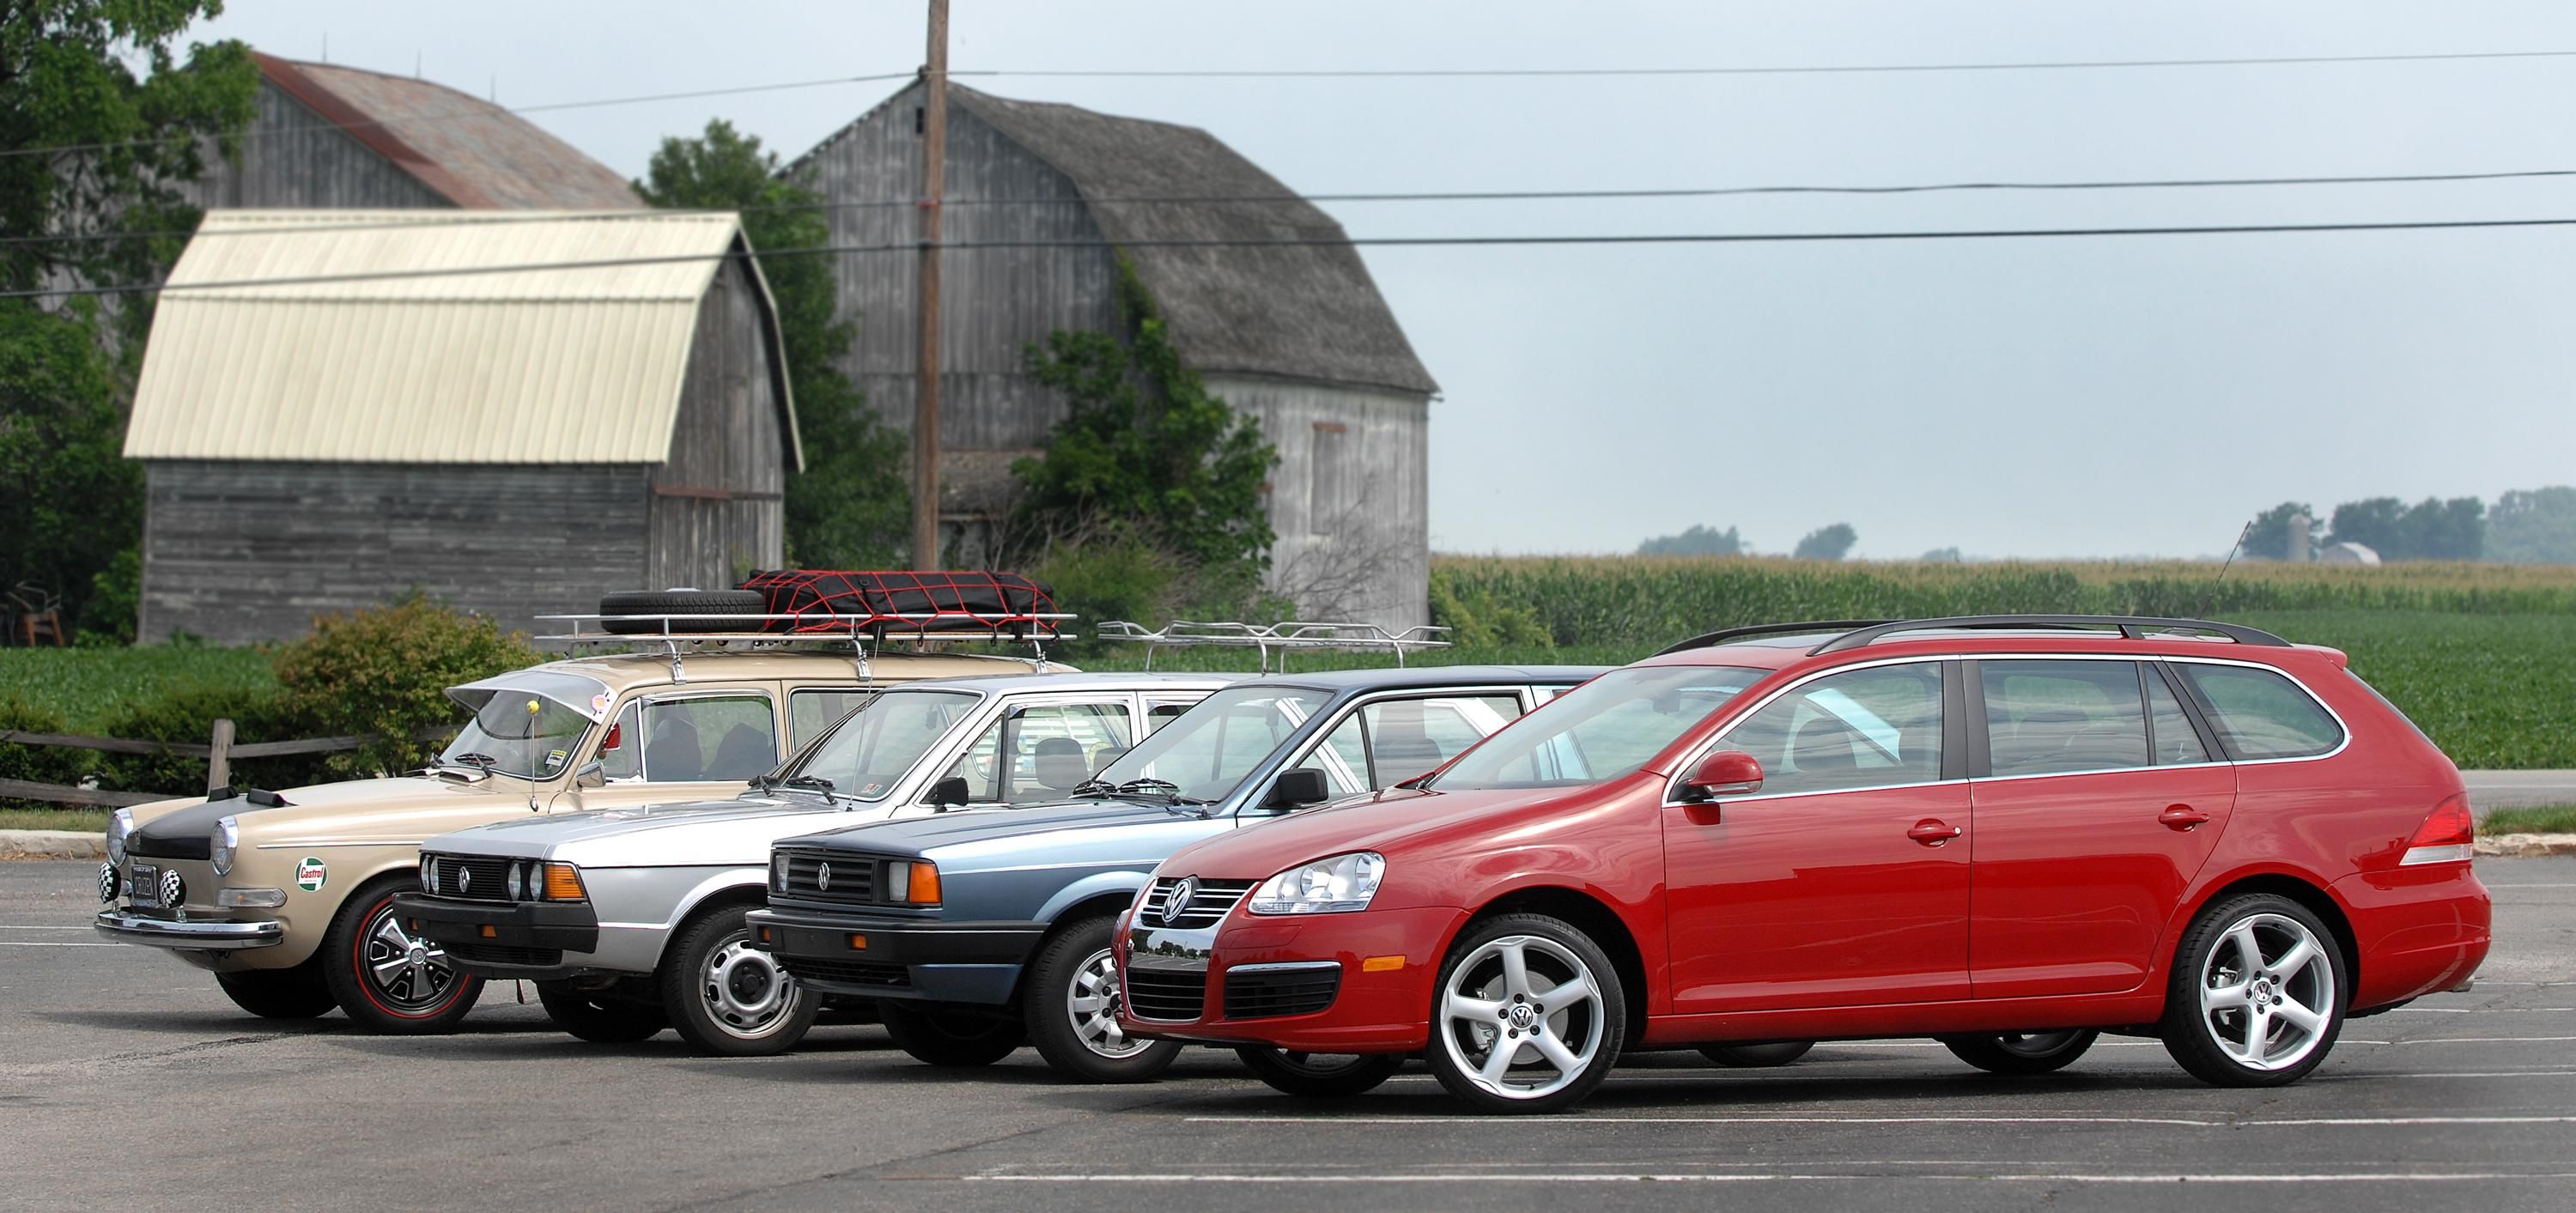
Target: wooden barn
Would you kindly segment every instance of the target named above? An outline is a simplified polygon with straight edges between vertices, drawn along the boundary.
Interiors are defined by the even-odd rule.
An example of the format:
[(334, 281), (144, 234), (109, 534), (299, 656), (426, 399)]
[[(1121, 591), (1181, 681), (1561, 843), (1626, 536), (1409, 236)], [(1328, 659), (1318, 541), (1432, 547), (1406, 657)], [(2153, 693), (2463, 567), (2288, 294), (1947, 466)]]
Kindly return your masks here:
[[(735, 215), (597, 210), (496, 216), (449, 210), (211, 212), (173, 271), (155, 314), (124, 453), (145, 463), (148, 488), (139, 637), (151, 643), (179, 630), (227, 645), (300, 635), (315, 614), (374, 604), (416, 589), (527, 630), (539, 614), (586, 610), (607, 589), (732, 585), (743, 570), (782, 563), (782, 486), (802, 462), (774, 309)], [(465, 268), (660, 258), (588, 269), (453, 273)]]
[[(1185, 361), (1230, 405), (1257, 418), (1282, 457), (1267, 495), (1276, 534), (1273, 581), (1307, 612), (1404, 626), (1427, 621), (1427, 412), (1435, 385), (1352, 247), (1170, 247), (1151, 240), (1342, 238), (1336, 221), (1202, 129), (1003, 98), (950, 85), (942, 232), (945, 242), (1064, 241), (1121, 246), (1158, 306)], [(942, 257), (942, 526), (963, 536), (1007, 494), (1009, 462), (1031, 451), (1064, 415), (1065, 403), (1027, 375), (1023, 350), (1059, 329), (1117, 330), (1117, 253), (1111, 247), (950, 249)], [(916, 82), (819, 144), (785, 171), (826, 195), (836, 245), (906, 245), (918, 238), (913, 207), (880, 204), (919, 196), (924, 85)], [(841, 311), (859, 326), (845, 368), (890, 423), (910, 427), (918, 362), (916, 259), (898, 254), (837, 257)]]

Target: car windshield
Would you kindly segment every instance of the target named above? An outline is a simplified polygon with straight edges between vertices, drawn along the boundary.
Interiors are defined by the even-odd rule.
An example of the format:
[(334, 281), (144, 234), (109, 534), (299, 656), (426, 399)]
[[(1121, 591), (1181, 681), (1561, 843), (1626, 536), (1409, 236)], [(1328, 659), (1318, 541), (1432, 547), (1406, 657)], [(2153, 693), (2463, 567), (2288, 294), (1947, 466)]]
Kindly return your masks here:
[(568, 766), (579, 743), (592, 721), (578, 710), (543, 695), (505, 690), (492, 693), (439, 758), (440, 767), (484, 771), (531, 780), (553, 778)]
[(962, 691), (898, 690), (881, 694), (855, 712), (783, 772), (788, 781), (819, 778), (830, 782), (829, 792), (866, 800), (880, 800), (892, 794), (898, 782), (975, 706), (980, 696)]
[(1597, 783), (1635, 772), (1687, 730), (1708, 717), (1770, 671), (1733, 666), (1669, 665), (1615, 669), (1562, 695), (1467, 752), (1428, 785), (1448, 790), (1560, 787)]
[(1175, 785), (1179, 797), (1210, 802), (1224, 799), (1331, 699), (1327, 692), (1305, 687), (1249, 686), (1221, 690), (1171, 722), (1099, 773), (1098, 780), (1116, 786), (1139, 780), (1153, 780)]

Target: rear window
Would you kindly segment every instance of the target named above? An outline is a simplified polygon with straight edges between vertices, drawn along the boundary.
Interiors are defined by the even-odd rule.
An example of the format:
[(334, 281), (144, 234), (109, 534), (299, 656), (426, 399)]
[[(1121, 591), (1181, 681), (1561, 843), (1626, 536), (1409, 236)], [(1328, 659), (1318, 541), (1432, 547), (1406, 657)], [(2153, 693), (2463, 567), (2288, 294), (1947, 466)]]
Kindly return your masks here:
[(2241, 760), (2306, 757), (2326, 753), (2341, 743), (2344, 733), (2331, 715), (2296, 683), (2276, 672), (2258, 668), (2179, 662), (2174, 664), (2200, 697), (2231, 756)]

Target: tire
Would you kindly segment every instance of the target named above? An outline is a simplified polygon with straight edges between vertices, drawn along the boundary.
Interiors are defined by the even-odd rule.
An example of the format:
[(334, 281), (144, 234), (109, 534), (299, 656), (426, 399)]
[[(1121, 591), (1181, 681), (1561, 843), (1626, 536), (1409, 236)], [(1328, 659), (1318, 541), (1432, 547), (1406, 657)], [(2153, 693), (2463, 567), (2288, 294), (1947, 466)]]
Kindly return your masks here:
[[(1535, 914), (1509, 914), (1473, 924), (1453, 946), (1442, 964), (1431, 1009), (1432, 1039), (1426, 1057), (1433, 1074), (1450, 1093), (1477, 1110), (1492, 1113), (1540, 1113), (1570, 1109), (1598, 1088), (1615, 1065), (1626, 1028), (1624, 994), (1607, 956), (1584, 932), (1561, 920)], [(1572, 1004), (1550, 1002), (1557, 992), (1578, 984), (1583, 988)], [(1511, 958), (1516, 958), (1523, 989), (1513, 989)], [(1497, 1029), (1510, 1051), (1495, 1049)], [(1561, 1057), (1545, 1057), (1542, 1039)], [(1538, 1008), (1530, 1013), (1515, 1012), (1520, 1005)]]
[(2162, 1034), (2168, 1053), (2187, 1071), (2209, 1084), (2232, 1087), (2272, 1087), (2296, 1082), (2322, 1064), (2338, 1037), (2348, 1004), (2350, 984), (2340, 939), (2315, 914), (2292, 900), (2269, 893), (2236, 897), (2202, 910), (2182, 937), (2169, 982)]
[(1944, 1036), (1937, 1038), (1956, 1057), (1973, 1066), (1998, 1075), (2031, 1076), (2053, 1072), (2072, 1063), (2090, 1049), (2100, 1034), (2094, 1029), (2018, 1033), (1998, 1033)]
[[(598, 603), (601, 616), (654, 615), (760, 616), (767, 613), (767, 597), (760, 592), (730, 589), (716, 590), (673, 589), (657, 591), (626, 591), (604, 594)], [(767, 621), (757, 618), (730, 619), (710, 618), (678, 621), (669, 625), (669, 631), (703, 633), (752, 633), (766, 630)], [(666, 630), (659, 621), (619, 619), (602, 619), (601, 628), (613, 634), (653, 634)]]
[(1264, 1083), (1285, 1094), (1307, 1098), (1347, 1098), (1366, 1093), (1383, 1084), (1399, 1070), (1404, 1059), (1396, 1054), (1332, 1055), (1298, 1053), (1258, 1046), (1241, 1046), (1234, 1052)]
[(986, 1066), (1005, 1058), (1024, 1044), (1026, 1033), (1006, 1009), (932, 1003), (915, 1004), (882, 999), (879, 1010), (884, 1025), (896, 1045), (917, 1060), (935, 1066), (957, 1068)]
[(1059, 932), (1041, 948), (1028, 969), (1022, 992), (1021, 1016), (1031, 1042), (1054, 1070), (1087, 1082), (1110, 1084), (1150, 1081), (1169, 1067), (1184, 1047), (1180, 1041), (1152, 1041), (1126, 1036), (1113, 1019), (1123, 996), (1113, 950), (1114, 918), (1098, 916), (1075, 923)]
[(220, 988), (239, 1008), (261, 1018), (276, 1020), (305, 1020), (316, 1018), (338, 1005), (319, 973), (319, 966), (309, 961), (289, 969), (220, 972), (215, 975)]
[(1702, 1046), (1698, 1051), (1713, 1064), (1730, 1068), (1773, 1068), (1787, 1065), (1801, 1058), (1814, 1047), (1814, 1041), (1787, 1041), (1758, 1044)]
[(484, 981), (454, 968), (441, 947), (409, 936), (391, 910), (394, 895), (417, 888), (416, 876), (398, 875), (379, 879), (355, 891), (334, 918), (316, 955), (329, 993), (349, 1018), (371, 1032), (387, 1034), (442, 1034), (452, 1031), (480, 997)]
[(768, 1056), (784, 1053), (801, 1041), (821, 1010), (821, 997), (795, 984), (768, 953), (749, 948), (748, 904), (733, 904), (702, 913), (684, 926), (667, 950), (656, 982), (669, 1025), (698, 1052), (716, 1056)]
[(600, 1044), (630, 1044), (648, 1039), (671, 1025), (661, 1006), (610, 998), (601, 992), (576, 989), (564, 981), (531, 982), (537, 989), (539, 1000), (550, 1020), (564, 1032), (584, 1041)]

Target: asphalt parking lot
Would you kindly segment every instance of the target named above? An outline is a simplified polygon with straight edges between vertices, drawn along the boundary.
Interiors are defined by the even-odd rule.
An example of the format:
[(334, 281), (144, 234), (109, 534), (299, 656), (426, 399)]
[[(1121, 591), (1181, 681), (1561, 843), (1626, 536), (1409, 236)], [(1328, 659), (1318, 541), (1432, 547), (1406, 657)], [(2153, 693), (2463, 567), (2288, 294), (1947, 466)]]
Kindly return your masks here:
[(690, 1056), (670, 1034), (638, 1046), (592, 1047), (558, 1034), (507, 986), (490, 989), (460, 1036), (403, 1040), (355, 1035), (338, 1016), (285, 1027), (238, 1013), (204, 975), (147, 950), (100, 941), (87, 928), (94, 866), (76, 863), (0, 863), (0, 1206), (150, 1209), (858, 1207), (1116, 1209), (1351, 1205), (1429, 1210), (1548, 1200), (1674, 1208), (1821, 1209), (2397, 1209), (2564, 1210), (2576, 1208), (2576, 860), (2486, 860), (2479, 871), (2496, 893), (2499, 943), (2476, 989), (2349, 1024), (2329, 1064), (2303, 1084), (2277, 1091), (2220, 1091), (2187, 1078), (2154, 1042), (2108, 1038), (2068, 1072), (2010, 1081), (1974, 1072), (1928, 1041), (1832, 1044), (1777, 1072), (1710, 1070), (1692, 1054), (1636, 1058), (1576, 1115), (1539, 1119), (1465, 1118), (1418, 1069), (1355, 1101), (1316, 1105), (1272, 1095), (1221, 1052), (1194, 1052), (1157, 1085), (1099, 1089), (1060, 1082), (1028, 1050), (985, 1072), (934, 1072), (893, 1050), (873, 1026), (825, 1027), (789, 1057), (727, 1062)]

